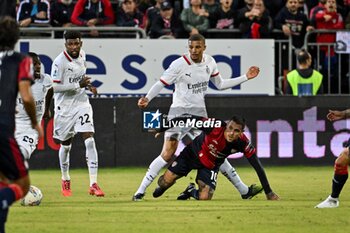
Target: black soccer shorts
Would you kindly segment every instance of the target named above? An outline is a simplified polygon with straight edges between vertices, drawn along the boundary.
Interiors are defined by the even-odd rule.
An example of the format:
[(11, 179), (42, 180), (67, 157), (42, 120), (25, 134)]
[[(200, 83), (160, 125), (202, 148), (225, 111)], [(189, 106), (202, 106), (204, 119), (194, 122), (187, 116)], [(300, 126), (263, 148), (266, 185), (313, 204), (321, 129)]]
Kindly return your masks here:
[(187, 176), (190, 171), (191, 173), (191, 170), (197, 170), (196, 182), (197, 184), (199, 179), (200, 180), (215, 190), (217, 181), (218, 168), (214, 169), (209, 169), (203, 166), (200, 162), (197, 156), (193, 155), (190, 152), (186, 147), (180, 154), (168, 168), (170, 171), (177, 175), (181, 177), (183, 176)]

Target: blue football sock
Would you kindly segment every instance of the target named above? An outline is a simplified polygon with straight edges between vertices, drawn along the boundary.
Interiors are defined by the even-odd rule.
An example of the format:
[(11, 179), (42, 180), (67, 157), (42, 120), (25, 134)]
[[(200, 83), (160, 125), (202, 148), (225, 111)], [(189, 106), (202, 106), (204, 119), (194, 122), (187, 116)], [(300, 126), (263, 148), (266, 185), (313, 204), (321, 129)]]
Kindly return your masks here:
[(6, 223), (8, 213), (8, 209), (4, 209), (6, 210), (0, 210), (0, 233), (5, 233), (5, 221)]
[(15, 194), (11, 188), (7, 187), (0, 190), (0, 210), (4, 210), (9, 208), (8, 207), (15, 201)]
[(15, 200), (15, 195), (12, 189), (7, 187), (6, 188), (0, 189), (0, 233), (5, 233), (5, 221), (6, 223), (9, 207)]

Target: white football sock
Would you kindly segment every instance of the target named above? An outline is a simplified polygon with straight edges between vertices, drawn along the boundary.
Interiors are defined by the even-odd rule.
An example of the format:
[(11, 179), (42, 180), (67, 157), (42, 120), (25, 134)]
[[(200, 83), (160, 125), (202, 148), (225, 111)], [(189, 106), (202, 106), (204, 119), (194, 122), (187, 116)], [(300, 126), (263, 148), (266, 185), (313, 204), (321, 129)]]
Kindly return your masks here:
[(235, 187), (240, 193), (242, 195), (248, 194), (249, 188), (246, 184), (244, 184), (235, 170), (232, 166), (228, 161), (226, 158), (224, 162), (220, 167), (220, 171)]
[(147, 172), (142, 181), (138, 189), (135, 194), (140, 193), (145, 193), (145, 191), (147, 188), (159, 174), (160, 170), (166, 166), (168, 162), (166, 161), (160, 155), (155, 159), (154, 159), (152, 163), (150, 165)]
[(59, 151), (59, 157), (60, 165), (62, 176), (62, 180), (70, 180), (69, 170), (70, 160), (70, 153), (71, 145), (63, 145), (61, 144)]
[(95, 143), (94, 138), (91, 137), (85, 140), (86, 152), (86, 159), (89, 172), (90, 184), (91, 187), (93, 185), (91, 184), (97, 183), (97, 179), (98, 163), (98, 157)]

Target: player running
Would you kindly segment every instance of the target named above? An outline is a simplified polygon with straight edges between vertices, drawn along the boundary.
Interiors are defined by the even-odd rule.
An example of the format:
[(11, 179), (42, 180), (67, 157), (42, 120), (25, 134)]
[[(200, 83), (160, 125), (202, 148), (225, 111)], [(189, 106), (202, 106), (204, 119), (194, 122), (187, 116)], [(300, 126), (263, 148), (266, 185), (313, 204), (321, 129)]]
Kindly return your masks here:
[[(220, 74), (216, 63), (213, 57), (204, 53), (206, 46), (204, 37), (199, 34), (194, 34), (188, 39), (189, 53), (184, 55), (172, 62), (170, 66), (163, 74), (159, 81), (154, 84), (145, 97), (139, 98), (138, 105), (141, 108), (146, 108), (151, 100), (158, 95), (163, 88), (175, 83), (175, 89), (173, 95), (173, 102), (170, 108), (168, 116), (171, 118), (184, 114), (188, 114), (207, 117), (207, 113), (204, 98), (208, 88), (209, 81), (212, 81), (217, 88), (221, 90), (231, 88), (255, 77), (259, 74), (259, 68), (254, 66), (250, 67), (245, 75), (231, 79), (223, 79)], [(142, 200), (145, 194), (146, 189), (158, 175), (161, 169), (165, 167), (171, 160), (177, 148), (179, 142), (186, 134), (193, 139), (201, 132), (191, 128), (173, 128), (166, 132), (165, 131), (163, 148), (160, 155), (150, 164), (149, 168), (132, 200), (137, 201)], [(220, 168), (220, 170), (238, 190), (245, 200), (261, 192), (262, 188), (254, 185), (249, 187), (242, 182), (239, 176), (229, 162), (226, 159)]]
[(98, 197), (103, 197), (104, 193), (97, 184), (98, 158), (94, 137), (93, 110), (86, 93), (86, 89), (90, 90), (92, 93), (97, 94), (96, 88), (90, 85), (90, 77), (86, 76), (86, 64), (85, 53), (81, 48), (82, 46), (81, 33), (76, 31), (67, 31), (64, 36), (66, 50), (59, 54), (54, 61), (52, 67), (51, 75), (53, 82), (55, 106), (54, 125), (54, 138), (60, 140), (59, 158), (62, 176), (62, 194), (65, 196), (71, 196), (71, 179), (69, 173), (69, 164), (72, 139), (76, 133), (80, 133), (84, 141), (86, 149), (86, 158), (89, 172), (90, 184), (89, 193)]
[[(53, 96), (53, 92), (52, 83), (51, 77), (47, 74), (41, 74), (41, 62), (39, 57), (36, 53), (29, 52), (28, 55), (32, 58), (34, 70), (34, 83), (31, 87), (32, 93), (34, 98), (36, 109), (36, 116), (37, 122), (41, 122), (43, 117), (44, 116), (48, 118), (50, 117), (50, 113), (49, 108), (51, 100)], [(17, 106), (16, 108), (17, 112), (15, 118), (16, 122), (16, 126), (15, 137), (23, 155), (26, 160), (29, 160), (31, 155), (36, 148), (38, 141), (38, 134), (36, 130), (32, 129), (30, 122), (29, 116), (25, 110), (22, 99), (18, 95), (17, 102)]]

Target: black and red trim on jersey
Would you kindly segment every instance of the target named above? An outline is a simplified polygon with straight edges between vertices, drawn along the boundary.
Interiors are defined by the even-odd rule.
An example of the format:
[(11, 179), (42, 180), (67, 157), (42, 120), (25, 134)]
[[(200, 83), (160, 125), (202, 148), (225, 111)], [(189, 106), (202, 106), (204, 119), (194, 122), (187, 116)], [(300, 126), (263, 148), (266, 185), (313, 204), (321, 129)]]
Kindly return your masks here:
[(63, 51), (63, 52), (65, 56), (69, 62), (72, 62), (72, 58), (70, 56), (66, 51)]
[(226, 124), (219, 128), (215, 128), (201, 136), (199, 136), (194, 140), (192, 145), (195, 152), (196, 150), (200, 161), (206, 168), (211, 169), (222, 163), (224, 159), (230, 155), (238, 152), (242, 152), (246, 158), (249, 158), (256, 153), (256, 150), (249, 140), (243, 132), (240, 137), (236, 140), (232, 142), (227, 142), (224, 136), (224, 133), (226, 128)]
[(30, 82), (34, 83), (33, 72), (32, 59), (29, 57), (24, 57), (20, 63), (19, 65), (18, 72), (18, 77), (17, 75), (18, 81), (27, 80), (32, 81)]
[(162, 79), (160, 79), (160, 83), (161, 82), (166, 86), (170, 86), (170, 84), (169, 84), (165, 81)]
[(216, 73), (211, 75), (211, 77), (215, 77), (219, 75), (219, 72)]
[(182, 56), (188, 65), (191, 65), (191, 63), (189, 59), (184, 55)]

